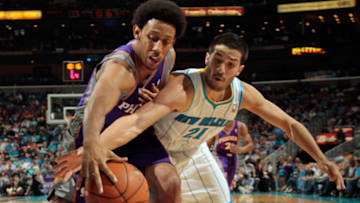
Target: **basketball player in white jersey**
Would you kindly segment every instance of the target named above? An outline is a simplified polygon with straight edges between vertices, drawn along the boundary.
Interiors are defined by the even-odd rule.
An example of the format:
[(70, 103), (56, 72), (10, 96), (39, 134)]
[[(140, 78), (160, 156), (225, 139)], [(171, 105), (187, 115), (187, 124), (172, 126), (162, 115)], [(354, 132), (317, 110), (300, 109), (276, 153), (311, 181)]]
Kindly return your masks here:
[(274, 104), (263, 97), (261, 93), (252, 86), (235, 78), (242, 72), (248, 53), (247, 44), (237, 35), (232, 33), (225, 33), (215, 37), (211, 44), (205, 58), (206, 69), (190, 69), (173, 73), (167, 83), (154, 100), (144, 105), (133, 114), (119, 118), (101, 134), (100, 139), (103, 143), (102, 148), (113, 149), (123, 145), (131, 140), (148, 127), (154, 124), (158, 138), (168, 151), (170, 158), (181, 178), (181, 193), (182, 202), (208, 202), (220, 203), (231, 202), (230, 191), (225, 178), (205, 142), (218, 134), (228, 122), (234, 120), (239, 109), (247, 109), (274, 125), (283, 129), (290, 137), (296, 143), (307, 152), (321, 165), (323, 170), (329, 174), (330, 180), (335, 181), (339, 190), (345, 188), (343, 179), (336, 165), (328, 160), (315, 142), (312, 136), (303, 125), (291, 117)]

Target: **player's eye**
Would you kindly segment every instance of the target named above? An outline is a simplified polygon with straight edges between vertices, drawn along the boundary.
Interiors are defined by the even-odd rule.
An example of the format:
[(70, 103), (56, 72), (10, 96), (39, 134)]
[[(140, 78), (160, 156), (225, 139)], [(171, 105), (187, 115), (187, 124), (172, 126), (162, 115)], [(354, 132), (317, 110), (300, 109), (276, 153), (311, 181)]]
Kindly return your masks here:
[(232, 63), (228, 63), (227, 67), (228, 66), (230, 68), (234, 68), (236, 66)]
[(159, 38), (153, 35), (148, 35), (148, 37), (152, 42), (156, 42), (160, 39)]

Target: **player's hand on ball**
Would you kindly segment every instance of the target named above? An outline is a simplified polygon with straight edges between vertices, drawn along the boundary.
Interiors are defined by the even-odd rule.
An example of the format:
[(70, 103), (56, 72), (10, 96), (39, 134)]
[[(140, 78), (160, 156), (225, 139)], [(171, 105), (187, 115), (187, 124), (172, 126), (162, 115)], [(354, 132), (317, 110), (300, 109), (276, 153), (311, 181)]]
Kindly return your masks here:
[(93, 140), (84, 143), (82, 161), (82, 167), (80, 172), (79, 177), (76, 183), (76, 189), (79, 190), (85, 176), (85, 196), (88, 196), (92, 180), (94, 180), (98, 189), (99, 193), (103, 193), (103, 187), (100, 174), (100, 170), (106, 175), (107, 175), (114, 184), (117, 180), (116, 177), (108, 167), (105, 163), (110, 160), (122, 162), (123, 161), (127, 161), (127, 158), (122, 158), (120, 157), (97, 141)]
[(148, 102), (153, 100), (159, 92), (159, 90), (154, 84), (153, 82), (152, 87), (152, 91), (146, 90), (148, 89), (143, 88), (139, 90), (139, 101), (143, 104), (147, 103)]

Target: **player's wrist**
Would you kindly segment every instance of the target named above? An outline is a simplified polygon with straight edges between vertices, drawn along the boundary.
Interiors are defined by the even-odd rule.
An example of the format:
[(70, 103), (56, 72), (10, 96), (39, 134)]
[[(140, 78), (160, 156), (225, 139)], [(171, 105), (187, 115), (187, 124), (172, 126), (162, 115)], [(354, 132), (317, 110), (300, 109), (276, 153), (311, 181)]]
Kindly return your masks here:
[(93, 147), (95, 145), (99, 145), (101, 142), (99, 138), (97, 137), (95, 138), (90, 138), (84, 139), (83, 144), (84, 148)]

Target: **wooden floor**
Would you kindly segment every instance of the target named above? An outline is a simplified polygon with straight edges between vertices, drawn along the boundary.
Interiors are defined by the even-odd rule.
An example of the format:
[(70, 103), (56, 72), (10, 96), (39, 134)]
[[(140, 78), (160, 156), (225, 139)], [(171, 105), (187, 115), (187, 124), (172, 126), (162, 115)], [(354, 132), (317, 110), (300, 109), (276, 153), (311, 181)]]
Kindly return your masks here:
[[(359, 203), (360, 201), (359, 199), (340, 198), (326, 197), (321, 197), (314, 195), (289, 194), (287, 193), (277, 193), (264, 193), (242, 194), (233, 194), (233, 203), (245, 203), (243, 202), (250, 203), (326, 203), (331, 202), (352, 203)], [(15, 203), (42, 203), (47, 202), (45, 195), (38, 197), (0, 197), (0, 203), (4, 202)]]
[(304, 203), (302, 202), (311, 203), (316, 203), (323, 202), (321, 203), (330, 202), (332, 201), (325, 201), (317, 200), (307, 199), (296, 197), (287, 196), (272, 194), (233, 194), (233, 203), (260, 203)]

